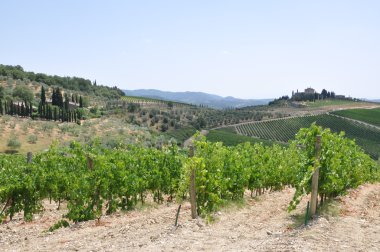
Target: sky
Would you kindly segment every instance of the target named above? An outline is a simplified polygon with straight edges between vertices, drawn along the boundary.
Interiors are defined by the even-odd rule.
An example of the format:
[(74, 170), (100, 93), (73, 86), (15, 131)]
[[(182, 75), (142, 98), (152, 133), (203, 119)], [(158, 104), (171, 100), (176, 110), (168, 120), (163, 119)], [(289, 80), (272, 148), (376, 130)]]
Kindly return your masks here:
[(0, 64), (21, 65), (25, 70), (63, 76), (77, 76), (96, 81), (100, 84), (127, 89), (158, 89), (168, 91), (198, 91), (242, 98), (274, 98), (311, 87), (320, 92), (324, 88), (339, 94), (361, 98), (380, 98), (380, 1), (322, 0), (316, 1), (298, 0), (194, 0), (190, 1), (172, 0), (109, 0), (105, 1), (91, 0), (65, 0), (61, 1), (41, 0), (2, 0), (0, 20)]

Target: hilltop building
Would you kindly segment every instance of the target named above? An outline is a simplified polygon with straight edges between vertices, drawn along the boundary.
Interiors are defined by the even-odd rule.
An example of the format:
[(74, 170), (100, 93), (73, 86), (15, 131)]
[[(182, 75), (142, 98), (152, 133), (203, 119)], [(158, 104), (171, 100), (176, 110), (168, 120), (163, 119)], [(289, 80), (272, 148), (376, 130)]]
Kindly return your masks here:
[(319, 94), (313, 88), (309, 87), (305, 89), (304, 92), (298, 92), (298, 90), (297, 89), (297, 93), (292, 92), (292, 100), (297, 101), (314, 101), (317, 99), (319, 99)]
[(309, 87), (305, 89), (304, 92), (306, 94), (315, 94), (316, 93), (315, 89), (314, 89), (310, 87)]

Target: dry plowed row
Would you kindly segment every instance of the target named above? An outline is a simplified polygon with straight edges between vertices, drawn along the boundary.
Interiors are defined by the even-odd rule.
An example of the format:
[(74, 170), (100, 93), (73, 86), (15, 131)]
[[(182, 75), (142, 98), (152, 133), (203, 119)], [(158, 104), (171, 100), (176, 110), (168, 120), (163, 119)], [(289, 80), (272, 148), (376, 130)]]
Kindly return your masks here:
[[(302, 227), (294, 229), (295, 215), (302, 215), (305, 209), (299, 209), (294, 213), (290, 214), (286, 212), (286, 208), (293, 194), (293, 189), (286, 189), (281, 192), (267, 193), (255, 199), (246, 198), (248, 203), (243, 208), (231, 207), (216, 214), (217, 219), (214, 223), (207, 225), (200, 219), (191, 221), (189, 204), (184, 204), (180, 215), (178, 228), (173, 228), (175, 213), (178, 205), (172, 203), (142, 210), (116, 214), (108, 217), (104, 217), (99, 226), (93, 221), (78, 224), (49, 233), (42, 232), (58, 220), (65, 210), (55, 211), (56, 205), (45, 202), (46, 211), (43, 216), (30, 223), (25, 223), (21, 220), (11, 222), (0, 226), (0, 242), (2, 251), (152, 251), (181, 251), (185, 250), (198, 251), (282, 251), (286, 250), (295, 251), (376, 251), (380, 246), (380, 184), (361, 186), (340, 199), (340, 217), (321, 218), (307, 228)], [(300, 205), (305, 206), (305, 199)]]

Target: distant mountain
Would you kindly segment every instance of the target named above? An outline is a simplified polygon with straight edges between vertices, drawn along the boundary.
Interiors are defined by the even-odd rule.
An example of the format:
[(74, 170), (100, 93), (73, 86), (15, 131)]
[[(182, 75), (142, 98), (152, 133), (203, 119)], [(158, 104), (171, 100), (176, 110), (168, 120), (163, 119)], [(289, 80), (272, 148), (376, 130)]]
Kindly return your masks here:
[(361, 98), (363, 99), (359, 99), (364, 101), (373, 102), (380, 103), (380, 99), (373, 99)]
[(248, 106), (261, 105), (266, 105), (274, 99), (243, 99), (235, 98), (230, 96), (226, 97), (200, 92), (175, 92), (163, 91), (152, 89), (140, 89), (138, 90), (122, 90), (129, 96), (133, 96), (146, 97), (158, 99), (174, 101), (187, 103), (197, 105), (204, 105), (212, 108), (216, 108), (220, 109), (225, 108), (236, 108)]

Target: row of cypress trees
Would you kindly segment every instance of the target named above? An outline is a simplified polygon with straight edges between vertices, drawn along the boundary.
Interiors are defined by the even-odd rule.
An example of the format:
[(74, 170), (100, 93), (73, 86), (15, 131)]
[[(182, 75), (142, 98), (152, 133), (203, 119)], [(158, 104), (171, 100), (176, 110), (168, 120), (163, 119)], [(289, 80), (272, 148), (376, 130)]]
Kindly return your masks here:
[[(80, 119), (82, 118), (83, 114), (82, 110), (77, 108), (71, 109), (70, 106), (70, 98), (66, 93), (64, 101), (60, 88), (53, 88), (52, 98), (51, 103), (48, 103), (46, 99), (46, 94), (43, 85), (41, 89), (40, 100), (37, 110), (33, 107), (32, 103), (24, 101), (20, 102), (15, 102), (11, 99), (0, 100), (0, 114), (3, 115), (7, 114), (10, 115), (16, 115), (24, 117), (38, 118), (48, 120), (60, 121), (65, 122), (73, 122), (80, 123)], [(79, 99), (79, 107), (82, 108), (83, 106), (83, 100), (81, 95), (80, 97), (72, 95), (71, 100), (76, 103)]]
[[(78, 122), (82, 118), (82, 114), (81, 110), (75, 109), (70, 109), (70, 100), (69, 96), (65, 93), (65, 101), (63, 98), (61, 90), (58, 88), (53, 88), (52, 96), (51, 100), (51, 104), (47, 103), (45, 90), (43, 86), (41, 88), (40, 102), (38, 108), (38, 114), (41, 119), (52, 120), (56, 121), (69, 122)], [(84, 107), (82, 103), (80, 103), (80, 107)], [(80, 101), (82, 101), (82, 97), (80, 95)]]
[(20, 102), (15, 103), (12, 99), (7, 101), (7, 100), (2, 101), (0, 98), (0, 114), (3, 115), (7, 114), (10, 115), (17, 115), (25, 117), (32, 117), (33, 112), (33, 108), (32, 103), (29, 103), (25, 101), (20, 103)]
[(38, 112), (39, 118), (49, 120), (59, 121), (66, 122), (74, 122), (79, 123), (79, 121), (82, 117), (82, 111), (78, 109), (71, 109), (67, 110), (54, 105), (46, 104), (42, 105), (40, 102), (38, 109)]

